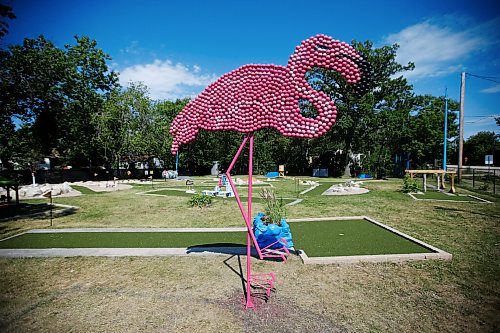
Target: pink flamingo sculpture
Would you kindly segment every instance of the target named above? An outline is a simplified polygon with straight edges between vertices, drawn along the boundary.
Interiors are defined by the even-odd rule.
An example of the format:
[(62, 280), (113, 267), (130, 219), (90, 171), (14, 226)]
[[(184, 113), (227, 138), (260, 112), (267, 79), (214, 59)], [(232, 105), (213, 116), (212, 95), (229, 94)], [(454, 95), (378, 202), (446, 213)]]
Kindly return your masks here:
[[(265, 288), (268, 296), (276, 281), (275, 274), (251, 274), (251, 244), (253, 243), (260, 259), (274, 257), (286, 260), (285, 253), (290, 254), (285, 246), (279, 250), (273, 250), (268, 247), (261, 249), (256, 241), (251, 222), (252, 210), (253, 132), (263, 128), (275, 128), (283, 135), (291, 137), (313, 138), (321, 136), (329, 130), (336, 120), (337, 112), (333, 101), (323, 92), (314, 90), (307, 82), (304, 74), (316, 66), (339, 72), (345, 79), (347, 83), (353, 85), (359, 93), (363, 92), (368, 88), (369, 70), (368, 64), (354, 48), (345, 42), (341, 42), (325, 35), (317, 35), (302, 42), (291, 56), (286, 67), (273, 65), (246, 65), (224, 75), (210, 85), (181, 111), (173, 121), (170, 130), (173, 140), (171, 151), (174, 155), (181, 145), (194, 140), (200, 129), (211, 131), (226, 130), (233, 130), (245, 133), (244, 139), (226, 172), (227, 177), (234, 192), (240, 210), (247, 227), (247, 265), (246, 308), (253, 308), (250, 291), (251, 284)], [(248, 140), (249, 142), (248, 201), (246, 213), (230, 173)], [(300, 112), (299, 100), (308, 100), (315, 108), (318, 115), (314, 118), (304, 117)]]

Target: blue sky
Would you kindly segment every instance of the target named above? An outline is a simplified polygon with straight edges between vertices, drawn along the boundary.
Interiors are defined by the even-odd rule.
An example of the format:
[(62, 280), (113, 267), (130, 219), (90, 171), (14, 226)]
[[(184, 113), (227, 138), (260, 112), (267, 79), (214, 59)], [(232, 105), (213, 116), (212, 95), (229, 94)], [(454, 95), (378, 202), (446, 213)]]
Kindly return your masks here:
[(500, 116), (500, 75), (500, 6), (494, 1), (305, 1), (136, 1), (12, 0), (7, 2), (13, 6), (17, 19), (10, 22), (10, 32), (4, 40), (4, 44), (19, 43), (26, 37), (32, 38), (42, 34), (60, 46), (73, 42), (73, 35), (86, 35), (96, 40), (101, 48), (113, 58), (109, 65), (119, 72), (121, 83), (126, 85), (128, 81), (143, 81), (149, 87), (152, 99), (169, 99), (196, 95), (210, 82), (220, 75), (248, 63), (270, 63), (285, 65), (295, 46), (308, 37), (320, 33), (348, 42), (352, 40), (371, 40), (378, 46), (395, 43), (401, 44), (397, 59), (403, 63), (415, 61), (416, 71), (404, 73), (418, 94), (443, 95), (446, 86), (451, 99), (459, 99), (461, 71), (480, 76), (494, 77), (494, 82), (471, 76), (467, 76), (465, 106), (465, 138), (481, 130), (500, 132), (493, 119), (494, 115)]

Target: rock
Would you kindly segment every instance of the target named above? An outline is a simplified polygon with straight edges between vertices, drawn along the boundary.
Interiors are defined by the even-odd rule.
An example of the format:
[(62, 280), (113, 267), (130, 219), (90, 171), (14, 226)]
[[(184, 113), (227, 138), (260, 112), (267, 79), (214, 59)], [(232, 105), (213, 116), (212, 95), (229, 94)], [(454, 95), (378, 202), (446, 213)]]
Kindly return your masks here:
[(61, 184), (61, 189), (62, 193), (68, 193), (72, 191), (72, 189), (68, 182), (63, 182), (65, 183)]
[(25, 193), (25, 197), (34, 197), (39, 196), (43, 193), (40, 187), (34, 187), (30, 185), (25, 187), (24, 186)]
[(61, 192), (61, 188), (56, 186), (57, 187), (52, 188), (51, 193), (52, 196), (56, 196), (60, 195), (62, 191)]

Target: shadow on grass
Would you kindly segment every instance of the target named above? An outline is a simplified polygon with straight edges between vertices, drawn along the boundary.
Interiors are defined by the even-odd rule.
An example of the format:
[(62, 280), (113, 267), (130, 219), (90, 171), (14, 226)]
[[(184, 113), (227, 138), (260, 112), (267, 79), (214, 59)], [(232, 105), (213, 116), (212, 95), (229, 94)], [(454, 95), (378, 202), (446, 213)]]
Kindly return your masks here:
[[(246, 292), (246, 287), (245, 282), (246, 284), (246, 279), (244, 278), (241, 261), (241, 256), (239, 255), (232, 255), (223, 261), (224, 265), (226, 266), (240, 278), (243, 292), (245, 294), (245, 298), (247, 297)], [(237, 258), (238, 270), (237, 270), (231, 266), (228, 262), (235, 257)]]
[[(232, 255), (223, 261), (224, 265), (228, 267), (229, 269), (239, 277), (241, 281), (241, 285), (245, 300), (248, 298), (246, 287), (246, 283), (247, 281), (243, 273), (241, 257), (240, 255)], [(253, 299), (259, 299), (267, 303), (270, 297), (260, 288), (256, 286), (250, 285), (253, 291), (251, 295)], [(237, 270), (229, 264), (229, 261), (235, 257), (237, 258)], [(272, 292), (276, 292), (275, 288), (271, 288)]]
[(202, 244), (190, 246), (187, 249), (187, 254), (194, 253), (212, 252), (215, 253), (233, 255), (242, 255), (246, 254), (246, 248), (244, 244), (236, 243), (210, 243), (206, 244)]
[(461, 212), (466, 213), (483, 216), (495, 218), (500, 218), (500, 215), (491, 214), (483, 213), (478, 211), (468, 210), (458, 208), (454, 208), (438, 206), (434, 206), (434, 209), (439, 211), (456, 212)]
[[(14, 205), (0, 206), (0, 221), (5, 222), (15, 219), (37, 219), (41, 217), (50, 217), (51, 211), (51, 205), (47, 203), (21, 203), (18, 205)], [(77, 209), (76, 207), (70, 207), (64, 208), (54, 205), (52, 208), (52, 217), (58, 217), (68, 215), (76, 213)]]

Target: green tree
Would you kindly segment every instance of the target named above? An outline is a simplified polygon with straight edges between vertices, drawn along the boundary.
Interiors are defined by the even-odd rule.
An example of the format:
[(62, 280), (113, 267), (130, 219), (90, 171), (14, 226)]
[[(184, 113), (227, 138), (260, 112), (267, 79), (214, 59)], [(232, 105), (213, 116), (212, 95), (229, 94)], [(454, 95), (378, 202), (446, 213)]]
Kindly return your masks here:
[(96, 133), (91, 121), (92, 114), (99, 110), (111, 91), (117, 86), (117, 74), (107, 69), (106, 61), (110, 59), (103, 51), (97, 48), (96, 42), (86, 37), (76, 37), (76, 45), (66, 45), (64, 49), (57, 48), (53, 43), (41, 36), (35, 39), (25, 39), (22, 45), (12, 45), (0, 54), (0, 109), (2, 113), (1, 128), (7, 130), (0, 135), (0, 142), (8, 142), (0, 152), (2, 160), (10, 160), (13, 153), (11, 146), (14, 128), (13, 120), (17, 118), (19, 123), (39, 142), (36, 154), (46, 156), (60, 156), (63, 163), (88, 163), (88, 157), (96, 156), (93, 138)]
[(97, 143), (105, 160), (113, 164), (116, 169), (120, 162), (133, 162), (138, 161), (147, 162), (156, 157), (163, 161), (167, 165), (173, 165), (174, 159), (170, 152), (172, 139), (168, 132), (173, 119), (187, 103), (187, 99), (182, 100), (154, 102), (149, 97), (147, 87), (140, 83), (131, 83), (127, 88), (114, 90), (99, 112), (93, 115), (93, 123), (97, 129)]
[(485, 155), (494, 155), (496, 149), (500, 147), (499, 142), (500, 144), (499, 136), (493, 132), (487, 131), (482, 131), (468, 138), (464, 143), (464, 156), (467, 160), (469, 165), (484, 165)]
[[(6, 51), (1, 53), (0, 66), (0, 108), (2, 116), (2, 132), (0, 136), (3, 148), (0, 153), (2, 161), (9, 161), (12, 157), (15, 132), (14, 118), (26, 126), (23, 132), (30, 131), (30, 135), (38, 139), (39, 144), (35, 145), (36, 155), (50, 155), (57, 142), (58, 124), (56, 120), (64, 105), (64, 93), (63, 86), (66, 74), (66, 63), (64, 51), (55, 47), (53, 43), (41, 36), (36, 39), (25, 39), (22, 45), (13, 45)], [(17, 162), (25, 164), (22, 160)], [(25, 156), (30, 160), (31, 156)]]
[[(361, 97), (357, 95), (354, 89), (336, 72), (318, 68), (311, 71), (309, 80), (314, 88), (325, 92), (335, 101), (338, 113), (337, 122), (332, 129), (324, 136), (315, 140), (312, 144), (312, 154), (316, 156), (327, 155), (327, 161), (335, 157), (338, 166), (346, 176), (350, 176), (351, 158), (353, 152), (363, 152), (368, 155), (385, 156), (384, 149), (389, 149), (385, 141), (395, 141), (394, 135), (387, 137), (387, 133), (399, 134), (401, 126), (397, 126), (388, 130), (386, 121), (390, 114), (393, 119), (396, 115), (400, 115), (399, 121), (403, 120), (405, 114), (409, 109), (408, 101), (412, 98), (413, 93), (412, 88), (403, 76), (397, 74), (414, 68), (413, 64), (401, 65), (396, 60), (397, 45), (374, 48), (372, 42), (366, 40), (364, 43), (353, 41), (353, 45), (363, 56), (371, 66), (371, 89)], [(389, 124), (398, 124), (397, 119)], [(386, 155), (392, 155), (391, 151)], [(391, 130), (399, 129), (395, 132)], [(339, 156), (339, 151), (343, 152)]]
[(67, 162), (75, 161), (85, 162), (89, 158), (98, 158), (94, 140), (96, 131), (91, 120), (94, 114), (100, 111), (104, 103), (114, 89), (118, 87), (118, 77), (116, 73), (108, 69), (106, 61), (112, 58), (97, 47), (97, 42), (85, 36), (81, 37), (75, 36), (76, 45), (65, 45), (68, 68), (68, 76), (64, 87), (67, 106), (59, 118), (60, 128), (59, 143), (57, 147), (60, 155), (65, 157)]
[[(418, 168), (423, 167), (428, 164), (433, 165), (438, 161), (438, 167), (442, 165), (444, 135), (444, 112), (445, 104), (444, 97), (437, 97), (428, 95), (414, 97), (413, 107), (410, 119), (408, 137), (404, 146), (405, 151), (410, 152), (413, 165)], [(456, 122), (456, 113), (449, 111), (448, 118), (448, 137), (454, 137), (458, 135), (458, 126)], [(459, 102), (452, 100), (448, 100), (448, 110), (458, 110), (459, 106)], [(451, 147), (448, 146), (447, 156), (451, 156)]]

